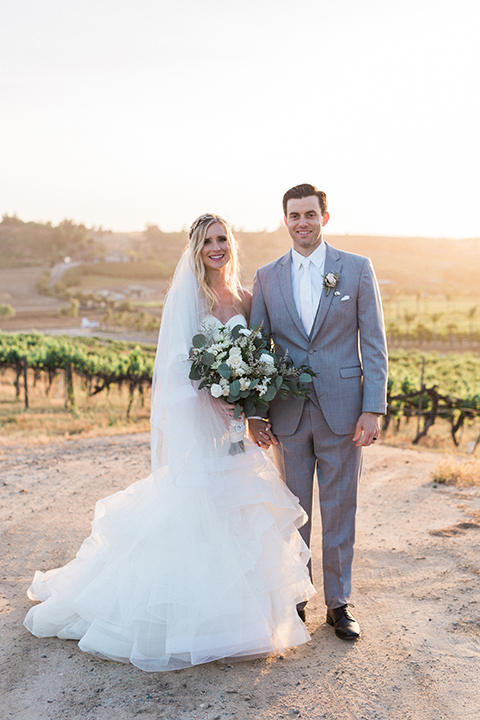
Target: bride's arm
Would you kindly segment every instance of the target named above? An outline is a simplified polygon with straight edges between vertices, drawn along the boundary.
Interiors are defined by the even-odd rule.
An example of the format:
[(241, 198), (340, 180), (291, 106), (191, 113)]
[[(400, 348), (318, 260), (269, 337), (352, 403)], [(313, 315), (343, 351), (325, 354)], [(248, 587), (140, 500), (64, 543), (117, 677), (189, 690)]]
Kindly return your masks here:
[(239, 292), (241, 300), (241, 314), (245, 316), (248, 326), (250, 323), (250, 319), (252, 299), (252, 294), (247, 290), (243, 288), (239, 288)]

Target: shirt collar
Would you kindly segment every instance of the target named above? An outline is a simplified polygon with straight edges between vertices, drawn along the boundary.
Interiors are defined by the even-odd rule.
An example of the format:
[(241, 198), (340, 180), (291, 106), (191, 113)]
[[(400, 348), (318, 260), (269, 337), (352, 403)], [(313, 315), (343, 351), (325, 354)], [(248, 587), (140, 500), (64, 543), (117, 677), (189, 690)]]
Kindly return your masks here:
[[(307, 257), (319, 269), (321, 269), (325, 262), (326, 256), (326, 246), (323, 240), (320, 245)], [(305, 258), (292, 247), (291, 253), (292, 255), (292, 260), (296, 270), (300, 270), (299, 269), (302, 263)]]

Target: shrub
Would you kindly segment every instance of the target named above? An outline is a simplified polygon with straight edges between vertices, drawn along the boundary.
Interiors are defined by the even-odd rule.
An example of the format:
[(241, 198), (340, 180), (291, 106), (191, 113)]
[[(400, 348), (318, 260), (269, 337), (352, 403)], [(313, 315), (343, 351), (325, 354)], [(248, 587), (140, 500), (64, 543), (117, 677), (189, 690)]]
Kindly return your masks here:
[(0, 305), (0, 317), (4, 319), (8, 319), (14, 317), (16, 313), (15, 309), (10, 305), (8, 304), (4, 304)]
[(465, 462), (460, 462), (450, 457), (446, 457), (436, 465), (435, 469), (431, 473), (432, 479), (439, 484), (454, 485), (458, 487), (464, 487), (480, 485), (480, 462), (473, 460)]
[(60, 309), (60, 314), (64, 316), (78, 317), (79, 307), (80, 304), (78, 298), (71, 298), (69, 306), (65, 306)]

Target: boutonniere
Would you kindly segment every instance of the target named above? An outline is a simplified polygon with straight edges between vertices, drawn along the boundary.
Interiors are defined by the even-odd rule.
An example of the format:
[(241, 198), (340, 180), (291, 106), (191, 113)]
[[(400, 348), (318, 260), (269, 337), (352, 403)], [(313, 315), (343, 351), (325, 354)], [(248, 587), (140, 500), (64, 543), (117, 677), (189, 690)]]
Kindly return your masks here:
[(340, 278), (340, 273), (328, 272), (330, 273), (325, 274), (324, 278), (323, 285), (326, 289), (326, 296), (328, 297), (332, 289), (336, 287)]

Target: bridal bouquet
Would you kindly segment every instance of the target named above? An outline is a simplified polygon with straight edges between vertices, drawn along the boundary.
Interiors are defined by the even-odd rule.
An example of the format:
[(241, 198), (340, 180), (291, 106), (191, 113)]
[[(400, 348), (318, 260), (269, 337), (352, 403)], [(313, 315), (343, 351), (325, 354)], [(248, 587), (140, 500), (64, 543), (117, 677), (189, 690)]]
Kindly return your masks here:
[(200, 381), (199, 389), (206, 388), (214, 398), (221, 398), (234, 407), (233, 418), (229, 426), (231, 443), (230, 455), (245, 451), (243, 439), (245, 428), (245, 418), (267, 410), (271, 401), (278, 395), (283, 397), (292, 396), (306, 398), (310, 390), (304, 385), (310, 382), (315, 374), (309, 366), (294, 367), (287, 353), (280, 358), (269, 350), (259, 328), (246, 329), (241, 324), (232, 328), (224, 327), (213, 329), (205, 326), (204, 332), (193, 336), (189, 359), (191, 363), (190, 379)]

